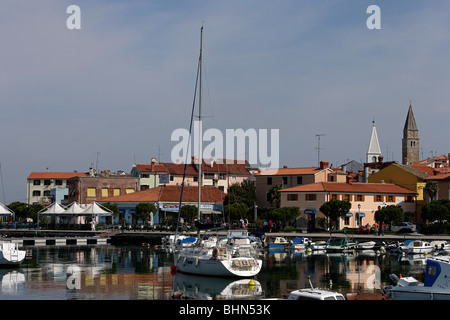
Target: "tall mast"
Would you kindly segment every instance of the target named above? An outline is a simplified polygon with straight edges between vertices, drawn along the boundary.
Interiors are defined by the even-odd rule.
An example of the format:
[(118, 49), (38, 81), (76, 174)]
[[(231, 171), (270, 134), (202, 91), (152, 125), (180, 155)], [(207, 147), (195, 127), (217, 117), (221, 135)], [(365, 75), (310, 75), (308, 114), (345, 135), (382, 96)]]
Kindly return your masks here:
[(202, 118), (202, 62), (203, 64), (202, 58), (203, 36), (203, 26), (201, 27), (200, 44), (199, 70), (199, 117), (198, 115), (199, 123), (199, 135), (198, 166), (198, 206), (197, 219), (200, 220), (201, 216), (200, 212), (201, 200), (202, 175)]

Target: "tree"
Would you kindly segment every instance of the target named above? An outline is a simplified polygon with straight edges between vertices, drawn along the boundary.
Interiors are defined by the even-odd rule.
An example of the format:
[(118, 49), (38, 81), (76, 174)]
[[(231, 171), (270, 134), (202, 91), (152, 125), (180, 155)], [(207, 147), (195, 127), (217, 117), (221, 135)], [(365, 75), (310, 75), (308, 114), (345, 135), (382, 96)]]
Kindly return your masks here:
[(450, 216), (450, 200), (448, 199), (441, 199), (439, 200), (434, 200), (430, 202), (425, 204), (422, 209), (422, 219), (424, 220), (433, 221), (437, 220), (441, 222), (445, 220), (449, 220)]
[(197, 217), (198, 211), (197, 207), (194, 205), (185, 205), (181, 207), (181, 209), (180, 216), (187, 221), (191, 221), (191, 222)]
[(12, 202), (12, 203), (8, 205), (8, 208), (12, 210), (14, 212), (16, 220), (20, 220), (28, 218), (32, 218), (34, 220), (32, 221), (37, 221), (38, 213), (39, 212), (44, 208), (41, 204), (28, 204), (20, 202)]
[(230, 221), (234, 220), (238, 220), (247, 218), (248, 213), (249, 209), (246, 204), (242, 203), (232, 203), (234, 204), (229, 204), (224, 206), (224, 215), (228, 215)]
[(142, 221), (148, 220), (148, 219), (152, 218), (152, 215), (156, 214), (157, 210), (155, 206), (153, 204), (149, 203), (138, 203), (140, 204), (136, 205), (136, 216), (138, 219), (142, 219)]
[(224, 200), (224, 205), (236, 203), (244, 203), (248, 208), (253, 207), (256, 200), (256, 188), (254, 182), (247, 179), (240, 183), (234, 183), (228, 188), (228, 192)]
[(274, 220), (278, 220), (282, 222), (284, 227), (285, 223), (291, 222), (298, 216), (300, 211), (298, 207), (282, 207), (280, 208), (276, 208), (271, 211), (270, 215)]
[(277, 207), (281, 206), (280, 205), (280, 195), (279, 190), (282, 189), (282, 185), (280, 184), (279, 184), (272, 187), (268, 190), (268, 192), (270, 195), (270, 199), (271, 199), (270, 203), (275, 205)]
[(375, 212), (375, 220), (378, 221), (385, 222), (391, 225), (394, 224), (398, 224), (404, 221), (404, 215), (403, 210), (401, 207), (393, 205), (383, 207)]
[(326, 216), (328, 217), (329, 221), (329, 227), (331, 230), (332, 222), (337, 222), (340, 218), (344, 218), (349, 211), (351, 207), (351, 205), (350, 201), (342, 200), (337, 200), (333, 199), (327, 202), (326, 202), (321, 206), (319, 210)]
[(439, 186), (437, 182), (435, 181), (427, 181), (425, 187), (424, 186), (424, 191), (428, 196), (430, 201), (435, 199), (437, 195), (439, 190)]

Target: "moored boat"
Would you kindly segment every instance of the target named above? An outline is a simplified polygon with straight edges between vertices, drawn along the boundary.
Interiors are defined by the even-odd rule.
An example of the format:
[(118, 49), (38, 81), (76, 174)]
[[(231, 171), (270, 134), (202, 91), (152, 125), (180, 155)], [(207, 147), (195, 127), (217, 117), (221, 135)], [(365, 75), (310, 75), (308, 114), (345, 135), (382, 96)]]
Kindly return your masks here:
[(0, 241), (0, 265), (5, 266), (17, 266), (21, 264), (24, 260), (26, 255), (26, 251), (24, 250), (20, 250), (17, 243), (4, 241)]
[(292, 239), (291, 239), (285, 247), (287, 248), (285, 249), (301, 250), (307, 248), (311, 243), (311, 242), (308, 238), (302, 237), (296, 237)]
[(398, 277), (392, 274), (390, 276), (393, 284), (384, 288), (388, 297), (394, 300), (450, 300), (450, 287), (448, 284), (448, 280), (450, 277), (450, 261), (448, 257), (435, 257), (427, 259), (424, 283), (419, 283), (419, 281), (413, 277)]
[(404, 244), (399, 247), (400, 252), (411, 254), (427, 253), (433, 251), (435, 247), (431, 246), (430, 242), (421, 240), (408, 240), (404, 242)]
[(341, 252), (352, 251), (356, 249), (357, 247), (357, 243), (353, 241), (346, 237), (340, 237), (342, 238), (337, 238), (331, 241), (326, 248), (327, 253), (328, 252)]
[(276, 236), (277, 237), (272, 237), (268, 236), (270, 237), (265, 237), (264, 242), (264, 248), (267, 249), (284, 249), (286, 245), (290, 244), (289, 243), (286, 239), (287, 238)]

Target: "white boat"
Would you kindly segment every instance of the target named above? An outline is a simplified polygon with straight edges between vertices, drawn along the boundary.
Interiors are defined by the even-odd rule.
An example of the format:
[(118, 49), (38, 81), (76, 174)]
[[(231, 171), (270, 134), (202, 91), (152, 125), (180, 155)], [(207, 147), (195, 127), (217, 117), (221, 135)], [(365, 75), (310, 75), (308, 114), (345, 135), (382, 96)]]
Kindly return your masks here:
[(299, 250), (306, 249), (311, 243), (311, 242), (308, 238), (302, 237), (296, 237), (292, 239), (291, 239), (287, 245), (286, 246), (287, 249)]
[(399, 247), (400, 252), (411, 254), (427, 253), (432, 251), (435, 249), (434, 248), (429, 242), (421, 240), (408, 240), (404, 242), (404, 244)]
[(431, 241), (430, 244), (434, 249), (434, 250), (439, 251), (450, 251), (450, 243), (447, 241), (438, 240), (436, 241)]
[(181, 250), (175, 253), (176, 268), (177, 272), (188, 274), (194, 274), (208, 276), (237, 277), (251, 277), (259, 273), (262, 267), (262, 260), (257, 258), (257, 254), (250, 248), (246, 249), (240, 248), (237, 250), (231, 250), (226, 247), (212, 247), (199, 245), (195, 247), (187, 248)]
[(24, 260), (26, 255), (26, 251), (24, 250), (19, 250), (18, 245), (17, 243), (4, 241), (0, 241), (0, 265), (5, 266), (16, 266), (21, 264)]
[(356, 247), (357, 250), (369, 250), (374, 248), (376, 244), (376, 242), (374, 241), (367, 241), (365, 242), (360, 242), (362, 243), (357, 242)]
[(299, 289), (291, 292), (290, 293), (287, 299), (266, 299), (269, 300), (346, 300), (344, 296), (341, 293), (325, 289), (314, 288), (310, 280), (309, 279), (310, 288)]
[(236, 250), (248, 248), (252, 248), (256, 251), (262, 251), (263, 247), (262, 240), (261, 242), (260, 238), (249, 235), (248, 230), (244, 229), (239, 229), (235, 230), (228, 230), (227, 235), (219, 239), (218, 246), (222, 247), (226, 246), (229, 250)]
[(325, 251), (330, 242), (327, 241), (318, 241), (310, 243), (307, 249), (311, 249), (313, 251)]
[(450, 288), (449, 284), (450, 272), (450, 262), (448, 257), (435, 257), (427, 259), (424, 283), (419, 283), (419, 281), (413, 277), (403, 277), (399, 278), (395, 275), (390, 276), (394, 284), (386, 287), (385, 290), (389, 298), (396, 300), (450, 300)]

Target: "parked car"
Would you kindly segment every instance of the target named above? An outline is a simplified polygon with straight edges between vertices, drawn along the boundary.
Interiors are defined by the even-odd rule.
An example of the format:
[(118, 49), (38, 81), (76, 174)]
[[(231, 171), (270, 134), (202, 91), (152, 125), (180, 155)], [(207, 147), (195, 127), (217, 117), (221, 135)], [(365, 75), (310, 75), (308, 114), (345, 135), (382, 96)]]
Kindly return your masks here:
[(403, 229), (407, 229), (403, 231), (411, 232), (415, 232), (416, 230), (416, 225), (410, 222), (403, 222), (398, 225), (394, 226), (391, 226), (391, 231), (400, 231)]

